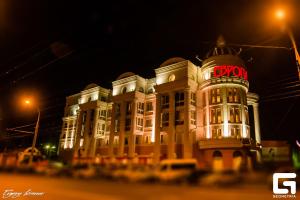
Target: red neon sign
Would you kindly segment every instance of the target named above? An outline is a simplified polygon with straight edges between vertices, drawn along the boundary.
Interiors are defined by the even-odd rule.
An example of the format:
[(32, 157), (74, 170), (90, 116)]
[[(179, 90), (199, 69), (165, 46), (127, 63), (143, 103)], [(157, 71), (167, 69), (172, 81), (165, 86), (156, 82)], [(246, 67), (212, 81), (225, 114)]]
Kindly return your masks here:
[(243, 78), (244, 80), (248, 80), (248, 77), (247, 72), (244, 68), (237, 66), (223, 65), (221, 66), (215, 66), (214, 69), (214, 77), (218, 78), (224, 76), (229, 76), (227, 77), (234, 76), (239, 78)]

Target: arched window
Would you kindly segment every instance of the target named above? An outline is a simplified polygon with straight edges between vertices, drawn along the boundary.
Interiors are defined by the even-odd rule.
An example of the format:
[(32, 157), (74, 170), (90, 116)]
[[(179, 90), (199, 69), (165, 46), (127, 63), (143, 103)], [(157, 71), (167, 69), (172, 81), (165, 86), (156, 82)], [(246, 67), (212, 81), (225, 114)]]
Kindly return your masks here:
[(175, 81), (175, 75), (173, 74), (171, 74), (168, 79), (169, 81), (170, 82)]
[(150, 94), (154, 92), (154, 91), (153, 87), (152, 87), (148, 89), (147, 93)]
[(125, 94), (127, 92), (127, 88), (125, 87), (123, 87), (122, 90), (122, 94)]
[(139, 90), (137, 91), (144, 93), (144, 91), (143, 87), (139, 87)]
[(242, 157), (242, 153), (239, 151), (234, 151), (233, 153), (233, 157)]
[(219, 151), (214, 151), (213, 153), (213, 157), (215, 158), (219, 157), (217, 158), (221, 158), (222, 157), (222, 153)]

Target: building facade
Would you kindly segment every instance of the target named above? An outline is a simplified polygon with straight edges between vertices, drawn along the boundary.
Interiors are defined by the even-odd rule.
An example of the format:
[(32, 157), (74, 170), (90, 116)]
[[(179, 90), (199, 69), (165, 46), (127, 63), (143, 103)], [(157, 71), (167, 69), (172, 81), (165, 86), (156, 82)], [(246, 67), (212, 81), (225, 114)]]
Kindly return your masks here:
[[(68, 97), (65, 112), (64, 123), (60, 141), (60, 153), (69, 152), (73, 160), (86, 159), (91, 161), (96, 158), (102, 162), (113, 158), (121, 161), (128, 160), (143, 163), (157, 163), (163, 159), (188, 158), (197, 158), (200, 166), (217, 170), (250, 166), (252, 162), (260, 160), (260, 133), (258, 103), (258, 95), (248, 92), (249, 84), (245, 63), (238, 57), (239, 53), (225, 45), (225, 41), (220, 38), (215, 47), (207, 55), (201, 66), (197, 66), (190, 61), (179, 57), (172, 58), (167, 60), (155, 69), (156, 77), (147, 79), (133, 73), (127, 72), (119, 76), (112, 84), (112, 91), (93, 84), (89, 85), (81, 93)], [(249, 106), (253, 106), (254, 126), (255, 133), (250, 133)]]

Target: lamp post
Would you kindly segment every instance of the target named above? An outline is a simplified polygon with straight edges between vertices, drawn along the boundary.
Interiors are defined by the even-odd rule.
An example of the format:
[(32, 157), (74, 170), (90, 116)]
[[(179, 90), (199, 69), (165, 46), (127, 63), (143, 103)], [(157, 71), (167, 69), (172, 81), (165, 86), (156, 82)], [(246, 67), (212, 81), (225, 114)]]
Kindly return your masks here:
[[(31, 152), (29, 162), (29, 166), (32, 166), (33, 158), (34, 151), (36, 144), (37, 137), (38, 133), (40, 118), (40, 110), (38, 106), (36, 106), (37, 112), (38, 112), (38, 116), (37, 121), (35, 127), (34, 136), (32, 144)], [(27, 99), (27, 100), (24, 101), (26, 105), (32, 105), (32, 102), (31, 101)]]
[(291, 41), (295, 56), (297, 68), (298, 73), (298, 77), (300, 80), (300, 58), (296, 42), (292, 30), (286, 25), (285, 16), (286, 18), (284, 10), (278, 9), (275, 13), (275, 17), (282, 22), (283, 22), (284, 28), (286, 29), (288, 36), (290, 40)]

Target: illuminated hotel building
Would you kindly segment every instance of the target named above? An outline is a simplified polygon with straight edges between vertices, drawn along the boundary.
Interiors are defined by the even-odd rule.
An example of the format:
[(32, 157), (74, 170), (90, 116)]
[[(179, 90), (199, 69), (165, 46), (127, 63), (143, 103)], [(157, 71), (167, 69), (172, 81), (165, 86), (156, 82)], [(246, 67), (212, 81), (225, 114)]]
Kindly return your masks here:
[[(91, 84), (81, 92), (67, 98), (67, 102), (60, 141), (60, 155), (70, 154), (74, 161), (83, 160), (93, 160), (98, 157), (103, 161), (113, 158), (117, 160), (129, 160), (142, 163), (156, 163), (163, 159), (186, 158), (196, 158), (199, 162), (199, 166), (216, 169), (233, 168), (250, 165), (252, 161), (260, 161), (260, 133), (258, 103), (258, 95), (248, 92), (249, 84), (245, 63), (238, 57), (239, 53), (225, 45), (225, 41), (220, 38), (216, 46), (207, 55), (201, 66), (197, 66), (190, 61), (178, 57), (169, 59), (156, 68), (154, 78), (147, 79), (130, 72), (123, 73), (112, 84), (112, 90), (105, 89), (95, 84)], [(253, 106), (254, 126), (255, 133), (250, 135), (249, 106)]]

